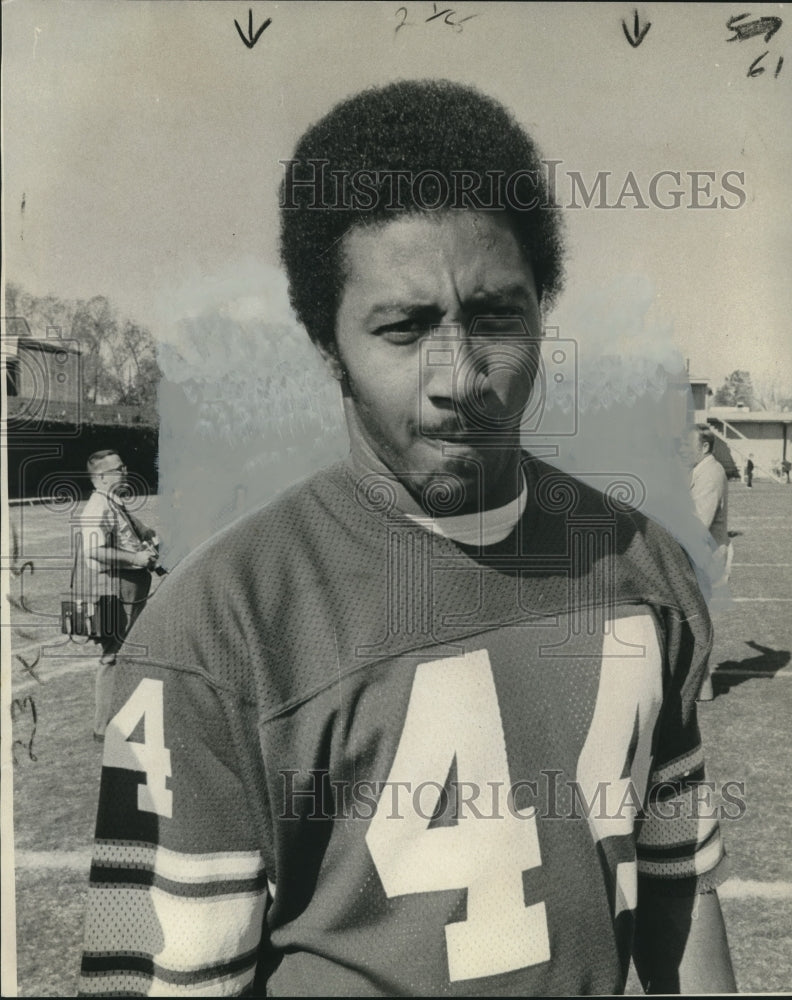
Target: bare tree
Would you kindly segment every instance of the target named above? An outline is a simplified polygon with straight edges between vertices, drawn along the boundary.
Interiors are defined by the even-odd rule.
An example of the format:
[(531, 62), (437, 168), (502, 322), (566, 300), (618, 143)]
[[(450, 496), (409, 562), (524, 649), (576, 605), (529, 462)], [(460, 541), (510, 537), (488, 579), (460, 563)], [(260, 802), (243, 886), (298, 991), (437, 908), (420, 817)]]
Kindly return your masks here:
[(780, 411), (792, 409), (792, 386), (783, 384), (777, 380), (769, 379), (757, 379), (754, 384), (756, 402), (759, 408), (766, 411)]
[(125, 405), (152, 406), (156, 401), (157, 386), (161, 375), (156, 358), (156, 346), (150, 331), (128, 318), (119, 319), (117, 312), (106, 296), (98, 295), (86, 300), (64, 300), (54, 296), (34, 297), (16, 283), (7, 282), (5, 292), (6, 315), (25, 318), (34, 337), (44, 337), (48, 328), (57, 328), (63, 336), (77, 341), (80, 349), (83, 378), (83, 400), (91, 404), (106, 403)]

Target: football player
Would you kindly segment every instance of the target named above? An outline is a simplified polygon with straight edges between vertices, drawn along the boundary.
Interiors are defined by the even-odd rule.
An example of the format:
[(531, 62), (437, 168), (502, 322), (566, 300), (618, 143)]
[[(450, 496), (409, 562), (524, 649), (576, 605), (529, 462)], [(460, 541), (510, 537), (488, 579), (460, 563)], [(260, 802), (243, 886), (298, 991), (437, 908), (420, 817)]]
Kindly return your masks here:
[(472, 88), (440, 81), (400, 82), (351, 97), (306, 132), (283, 170), (281, 247), (294, 307), (341, 389), (351, 445), (349, 460), (323, 470), (202, 546), (171, 574), (130, 638), (145, 655), (123, 655), (105, 749), (81, 979), (82, 995), (524, 996), (623, 993), (631, 954), (645, 987), (656, 993), (735, 990), (717, 894), (724, 855), (716, 813), (700, 794), (704, 765), (696, 718), (696, 697), (712, 642), (708, 613), (685, 555), (664, 531), (619, 500), (618, 489), (598, 493), (521, 449), (521, 423), (538, 373), (542, 316), (562, 284), (562, 232), (534, 142), (503, 107)]

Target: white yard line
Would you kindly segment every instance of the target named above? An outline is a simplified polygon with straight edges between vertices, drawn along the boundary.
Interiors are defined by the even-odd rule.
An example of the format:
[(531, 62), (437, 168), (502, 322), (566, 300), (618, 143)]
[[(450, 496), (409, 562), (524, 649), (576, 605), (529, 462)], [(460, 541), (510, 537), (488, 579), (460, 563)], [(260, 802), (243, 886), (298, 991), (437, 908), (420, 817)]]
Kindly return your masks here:
[(64, 641), (57, 643), (51, 643), (44, 647), (41, 641), (33, 640), (28, 641), (26, 645), (17, 644), (12, 642), (9, 647), (11, 654), (26, 656), (40, 651), (57, 649), (61, 649), (69, 645), (68, 639), (64, 637)]
[(80, 851), (64, 851), (60, 850), (40, 851), (16, 850), (15, 855), (15, 868), (40, 871), (47, 870), (69, 870), (78, 871), (83, 870), (88, 873), (91, 861), (91, 851), (87, 849)]
[(769, 900), (792, 900), (792, 882), (786, 881), (774, 881), (770, 882), (732, 878), (725, 881), (718, 889), (718, 894), (721, 899), (738, 899), (759, 898)]
[(785, 514), (773, 515), (748, 515), (742, 514), (734, 523), (730, 525), (729, 531), (740, 530), (742, 526), (741, 523), (744, 520), (776, 520), (787, 521), (789, 516)]
[(20, 678), (18, 672), (12, 683), (13, 696), (17, 698), (19, 694), (37, 690), (53, 680), (75, 673), (80, 673), (95, 670), (98, 666), (98, 653), (91, 656), (62, 658), (67, 662), (53, 668), (48, 667), (47, 662), (39, 662), (33, 669), (39, 680), (32, 677), (24, 677)]
[(792, 603), (792, 598), (760, 597), (756, 598), (740, 597), (732, 597), (732, 601), (740, 603)]
[(774, 568), (786, 568), (792, 566), (792, 563), (751, 563), (733, 562), (731, 567)]
[(771, 679), (792, 679), (792, 671), (781, 669), (774, 674), (768, 671), (741, 669), (721, 669), (717, 668), (712, 671), (712, 677), (734, 676), (758, 678)]

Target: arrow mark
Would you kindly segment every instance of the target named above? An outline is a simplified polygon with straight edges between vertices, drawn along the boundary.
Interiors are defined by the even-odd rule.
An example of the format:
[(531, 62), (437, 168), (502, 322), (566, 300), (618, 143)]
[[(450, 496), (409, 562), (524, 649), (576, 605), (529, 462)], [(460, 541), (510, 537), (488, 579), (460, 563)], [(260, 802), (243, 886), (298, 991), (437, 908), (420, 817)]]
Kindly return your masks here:
[(631, 35), (625, 22), (622, 18), (622, 25), (625, 36), (632, 47), (637, 48), (641, 43), (651, 27), (651, 22), (646, 22), (645, 26), (641, 29), (637, 8), (634, 11), (634, 23), (633, 34)]
[(234, 22), (240, 37), (248, 49), (251, 49), (256, 43), (264, 31), (272, 22), (272, 18), (268, 18), (259, 28), (254, 35), (253, 28), (253, 18), (252, 9), (249, 9), (248, 33), (246, 37), (236, 18)]

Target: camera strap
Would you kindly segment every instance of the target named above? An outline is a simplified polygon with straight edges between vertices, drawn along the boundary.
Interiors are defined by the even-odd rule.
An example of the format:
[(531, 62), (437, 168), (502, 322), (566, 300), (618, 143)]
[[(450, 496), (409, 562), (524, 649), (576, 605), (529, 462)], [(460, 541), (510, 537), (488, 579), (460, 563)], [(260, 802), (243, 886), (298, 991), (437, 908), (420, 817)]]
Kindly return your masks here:
[(124, 507), (123, 504), (117, 501), (112, 497), (108, 495), (108, 500), (115, 511), (120, 514), (135, 537), (140, 544), (145, 544), (145, 542), (135, 520)]
[[(143, 547), (148, 544), (144, 538), (138, 526), (139, 522), (126, 510), (123, 504), (108, 495), (108, 500), (113, 509), (119, 513), (128, 525), (134, 536)], [(145, 604), (150, 595), (147, 588), (146, 593), (142, 598), (124, 602), (135, 605), (140, 604)], [(162, 577), (168, 573), (163, 568), (158, 567), (151, 571)], [(140, 572), (135, 570), (134, 573)]]
[(70, 580), (70, 592), (73, 599), (75, 577), (80, 557), (80, 552), (82, 544), (82, 532), (78, 530), (76, 545), (74, 562), (73, 563)]

